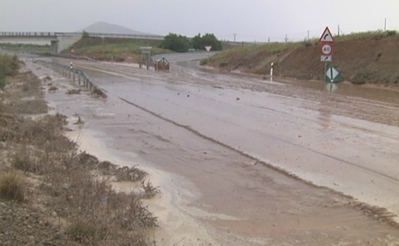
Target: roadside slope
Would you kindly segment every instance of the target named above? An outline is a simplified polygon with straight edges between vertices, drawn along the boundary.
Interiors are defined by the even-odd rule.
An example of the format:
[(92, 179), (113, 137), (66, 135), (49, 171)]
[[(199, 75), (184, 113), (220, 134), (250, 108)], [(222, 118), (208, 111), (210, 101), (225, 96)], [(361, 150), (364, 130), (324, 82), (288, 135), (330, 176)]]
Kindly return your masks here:
[(141, 56), (140, 47), (145, 46), (149, 46), (153, 47), (152, 52), (154, 55), (163, 53), (167, 53), (171, 51), (159, 48), (160, 41), (156, 40), (135, 40), (131, 39), (109, 38), (101, 39), (103, 38), (85, 37), (75, 44), (69, 49), (63, 52), (62, 54), (79, 56), (83, 57), (87, 57), (98, 60), (106, 61), (129, 62), (138, 62)]
[[(323, 64), (320, 61), (320, 47), (318, 42), (302, 42), (298, 43), (290, 43), (286, 44), (276, 43), (258, 46), (242, 47), (228, 50), (217, 55), (202, 63), (225, 70), (238, 70), (242, 72), (246, 72), (258, 74), (265, 74), (268, 69), (271, 62), (276, 63), (275, 74), (280, 77), (287, 77), (310, 80), (314, 79), (318, 80), (322, 79)], [(399, 35), (393, 32), (382, 32), (355, 34), (341, 37), (337, 39), (334, 57), (334, 62), (343, 73), (345, 80), (355, 83), (388, 83), (395, 84), (399, 83), (399, 73), (397, 65), (399, 62)]]

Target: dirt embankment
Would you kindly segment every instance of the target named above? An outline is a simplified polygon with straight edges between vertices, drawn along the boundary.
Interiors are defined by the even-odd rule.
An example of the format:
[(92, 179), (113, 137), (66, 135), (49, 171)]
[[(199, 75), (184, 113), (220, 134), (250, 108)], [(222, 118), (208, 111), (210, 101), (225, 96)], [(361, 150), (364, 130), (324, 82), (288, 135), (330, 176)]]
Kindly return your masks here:
[[(302, 43), (280, 44), (268, 44), (261, 46), (256, 46), (232, 49), (219, 54), (202, 63), (222, 69), (230, 71), (237, 70), (244, 72), (266, 75), (270, 68), (270, 63), (274, 61), (275, 65), (274, 75), (281, 77), (286, 77), (309, 80), (313, 79), (322, 80), (324, 66), (320, 59), (321, 49), (318, 42), (300, 42)], [(345, 80), (355, 83), (380, 83), (399, 84), (399, 35), (394, 32), (376, 32), (378, 33), (355, 34), (338, 38), (335, 47), (334, 59), (333, 64), (338, 66), (342, 73)]]
[[(108, 162), (100, 161), (94, 156), (78, 151), (77, 145), (64, 136), (66, 117), (59, 115), (48, 115), (47, 106), (43, 98), (43, 87), (51, 87), (50, 77), (41, 81), (28, 71), (8, 78), (5, 90), (0, 92), (0, 237), (0, 245), (147, 245), (149, 241), (146, 235), (157, 226), (157, 220), (142, 204), (143, 199), (149, 199), (159, 192), (146, 179), (146, 173), (136, 168), (120, 167)], [(116, 192), (112, 187), (119, 182), (131, 184), (133, 192), (128, 194)]]

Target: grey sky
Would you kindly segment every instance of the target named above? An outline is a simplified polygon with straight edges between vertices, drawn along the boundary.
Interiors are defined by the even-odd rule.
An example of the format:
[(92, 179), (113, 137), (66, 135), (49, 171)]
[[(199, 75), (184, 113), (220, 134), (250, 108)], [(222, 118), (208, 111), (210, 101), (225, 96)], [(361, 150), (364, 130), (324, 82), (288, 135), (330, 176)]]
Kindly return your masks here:
[(156, 0), (13, 0), (0, 0), (0, 31), (77, 31), (97, 21), (102, 21), (122, 25), (135, 30), (157, 34), (166, 34), (170, 32), (180, 33), (191, 36), (198, 33), (211, 32), (224, 39), (233, 39), (233, 33), (237, 33), (237, 40), (265, 41), (269, 37), (273, 40), (283, 40), (286, 33), (289, 39), (303, 39), (309, 30), (312, 37), (318, 36), (324, 27), (329, 25), (335, 33), (339, 23), (344, 33), (359, 31), (383, 29), (385, 17), (389, 28), (399, 30), (399, 0), (393, 0), (287, 0)]

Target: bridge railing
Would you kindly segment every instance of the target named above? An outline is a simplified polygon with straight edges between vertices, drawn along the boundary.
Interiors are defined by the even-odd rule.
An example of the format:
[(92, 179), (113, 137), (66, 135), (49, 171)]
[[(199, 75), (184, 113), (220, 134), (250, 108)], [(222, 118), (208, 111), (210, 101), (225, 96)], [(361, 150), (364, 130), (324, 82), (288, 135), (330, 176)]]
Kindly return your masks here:
[(137, 34), (121, 34), (103, 33), (88, 33), (89, 37), (109, 38), (117, 38), (136, 39), (163, 40), (164, 37), (160, 35), (155, 35)]
[(88, 90), (93, 94), (102, 98), (106, 98), (107, 96), (104, 91), (95, 85), (90, 79), (85, 72), (81, 70), (76, 68), (72, 68), (69, 66), (61, 64), (54, 62), (48, 62), (41, 60), (39, 60), (35, 63), (39, 63), (59, 73), (63, 76), (72, 80), (81, 88), (83, 87), (84, 88)]
[(0, 32), (0, 36), (7, 37), (54, 37), (57, 35), (53, 32)]
[[(53, 38), (61, 36), (77, 36), (82, 35), (82, 32), (0, 32), (0, 37), (49, 37)], [(158, 40), (162, 40), (164, 37), (160, 35), (156, 35), (136, 34), (123, 34), (103, 33), (88, 33), (89, 37), (108, 38), (116, 38), (137, 39)]]

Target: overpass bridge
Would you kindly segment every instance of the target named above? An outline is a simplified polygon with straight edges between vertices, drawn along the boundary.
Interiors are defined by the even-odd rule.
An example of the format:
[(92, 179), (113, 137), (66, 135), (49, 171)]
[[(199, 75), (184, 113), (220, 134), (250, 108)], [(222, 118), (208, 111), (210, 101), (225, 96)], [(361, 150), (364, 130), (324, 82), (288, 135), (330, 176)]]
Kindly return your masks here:
[[(83, 34), (82, 32), (0, 32), (0, 44), (25, 44), (40, 45), (44, 46), (47, 45), (51, 46), (51, 53), (59, 53), (67, 49), (82, 38)], [(134, 39), (157, 40), (162, 40), (164, 36), (156, 35), (141, 35), (123, 34), (101, 33), (88, 33), (89, 37), (108, 38)]]

